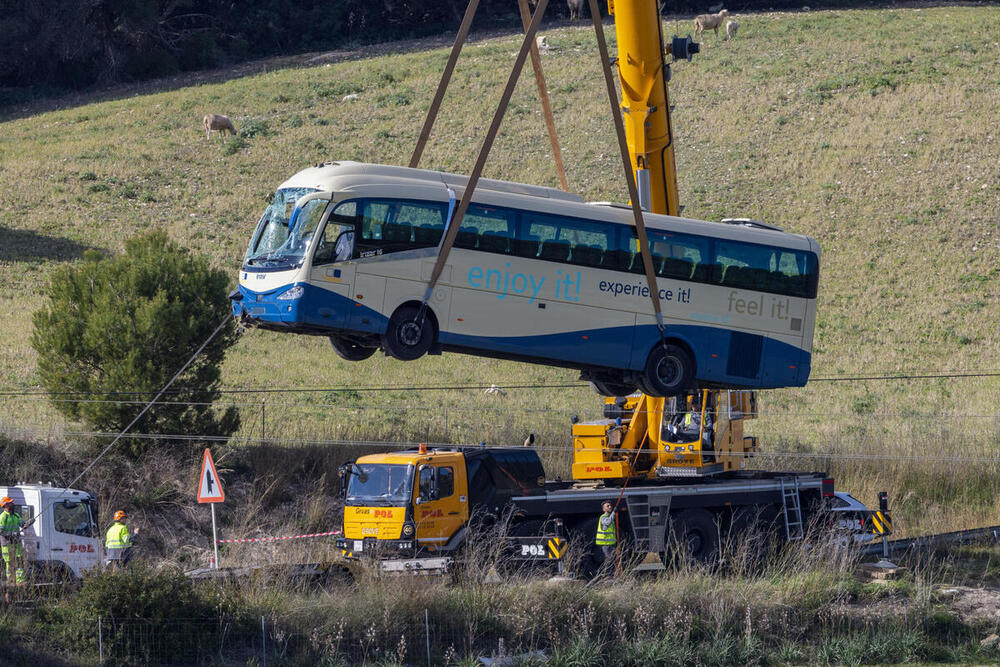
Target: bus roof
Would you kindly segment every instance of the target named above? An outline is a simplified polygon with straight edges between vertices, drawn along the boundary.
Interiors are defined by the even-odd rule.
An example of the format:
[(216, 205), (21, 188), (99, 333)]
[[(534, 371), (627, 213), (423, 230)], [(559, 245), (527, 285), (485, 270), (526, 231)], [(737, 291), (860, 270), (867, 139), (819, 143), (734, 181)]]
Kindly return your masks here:
[[(337, 161), (318, 165), (300, 171), (279, 187), (313, 187), (326, 191), (337, 191), (345, 189), (360, 176), (366, 182), (376, 181), (384, 183), (403, 180), (414, 181), (423, 184), (432, 183), (463, 188), (468, 184), (469, 176), (423, 169), (346, 161)], [(477, 191), (485, 190), (579, 203), (584, 201), (579, 195), (548, 187), (481, 178), (476, 185)]]
[[(300, 171), (282, 184), (278, 189), (304, 187), (338, 193), (356, 193), (355, 196), (372, 197), (376, 196), (447, 201), (449, 188), (461, 191), (468, 182), (468, 176), (422, 169), (346, 161), (319, 164)], [(602, 202), (588, 203), (579, 195), (552, 188), (483, 178), (478, 181), (474, 201), (481, 204), (503, 206), (612, 222), (632, 226), (634, 222), (630, 207)], [(752, 225), (712, 222), (645, 212), (643, 221), (651, 228), (667, 228), (674, 231), (785, 246), (819, 253), (818, 242), (806, 236), (785, 232), (776, 227), (760, 223)]]

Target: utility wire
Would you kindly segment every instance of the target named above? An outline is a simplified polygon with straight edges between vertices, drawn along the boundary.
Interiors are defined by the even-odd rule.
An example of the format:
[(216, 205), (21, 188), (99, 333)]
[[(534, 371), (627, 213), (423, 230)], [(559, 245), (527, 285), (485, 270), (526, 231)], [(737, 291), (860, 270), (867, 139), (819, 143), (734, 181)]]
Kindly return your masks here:
[[(538, 408), (515, 406), (501, 406), (481, 405), (477, 406), (421, 405), (398, 405), (318, 403), (310, 402), (266, 402), (266, 408), (281, 408), (300, 412), (381, 410), (387, 412), (482, 412), (505, 413), (533, 413), (569, 415), (579, 414), (579, 410), (567, 408)], [(821, 418), (848, 418), (860, 420), (883, 419), (936, 419), (945, 420), (968, 419), (1000, 419), (1000, 413), (984, 414), (948, 413), (873, 412), (869, 413), (845, 412), (816, 412), (764, 411), (753, 413), (743, 413), (746, 418), (770, 419), (816, 417)], [(160, 406), (175, 407), (213, 407), (261, 408), (261, 401), (179, 401), (167, 400), (158, 402)], [(105, 399), (48, 399), (42, 396), (33, 396), (23, 399), (29, 402), (67, 404), (145, 405), (146, 401)], [(649, 414), (651, 411), (631, 411), (631, 414)]]
[(113, 440), (103, 449), (81, 473), (66, 486), (70, 489), (126, 434), (190, 365), (230, 320), (233, 316), (229, 313), (220, 323), (212, 333), (198, 348), (184, 364), (174, 375), (123, 430), (115, 436)]
[[(206, 390), (185, 389), (161, 392), (165, 394), (196, 394), (200, 393), (243, 394), (345, 392), (395, 392), (482, 390), (493, 388), (494, 384), (450, 385), (373, 385), (310, 387), (283, 386), (218, 388)], [(979, 371), (958, 371), (891, 373), (864, 375), (836, 375), (811, 377), (809, 382), (895, 381), (900, 380), (979, 378), (990, 377), (1000, 377), (1000, 369)], [(9, 389), (0, 392), (0, 396), (64, 396), (92, 395), (113, 396), (140, 396), (152, 394), (153, 390), (111, 391), (75, 391), (49, 392), (42, 389), (20, 390)], [(565, 383), (504, 384), (496, 385), (505, 390), (573, 388), (582, 389), (588, 386), (582, 382)]]
[[(789, 458), (867, 461), (945, 462), (954, 463), (984, 463), (1000, 465), (1000, 456), (965, 456), (916, 454), (819, 451), (812, 452), (794, 451), (758, 451), (745, 453), (749, 458)], [(375, 440), (369, 441), (342, 439), (266, 438), (241, 438), (241, 442), (259, 445), (266, 444), (363, 448), (415, 449), (422, 443), (431, 448), (452, 449), (462, 447), (505, 446), (501, 444), (471, 444), (432, 442)], [(231, 436), (180, 434), (129, 433), (129, 437), (138, 439), (225, 443), (231, 441)], [(527, 449), (544, 452), (567, 453), (576, 451), (573, 445), (535, 445)], [(81, 437), (114, 438), (113, 445), (122, 434), (110, 432), (68, 432), (64, 434)], [(82, 477), (82, 473), (67, 486), (71, 487)], [(509, 447), (520, 448), (516, 443)], [(627, 449), (623, 453), (632, 454)], [(720, 452), (705, 452), (716, 454)]]

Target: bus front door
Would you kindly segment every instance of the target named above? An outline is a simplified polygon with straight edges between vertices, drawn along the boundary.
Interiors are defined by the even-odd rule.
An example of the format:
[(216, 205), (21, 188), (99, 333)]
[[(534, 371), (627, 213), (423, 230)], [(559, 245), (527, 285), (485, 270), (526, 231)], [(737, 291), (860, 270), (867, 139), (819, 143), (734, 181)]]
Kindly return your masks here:
[(334, 328), (347, 328), (352, 312), (354, 283), (356, 276), (356, 265), (352, 257), (354, 245), (355, 226), (336, 213), (329, 213), (322, 232), (316, 241), (309, 278), (310, 288), (310, 319), (319, 326)]

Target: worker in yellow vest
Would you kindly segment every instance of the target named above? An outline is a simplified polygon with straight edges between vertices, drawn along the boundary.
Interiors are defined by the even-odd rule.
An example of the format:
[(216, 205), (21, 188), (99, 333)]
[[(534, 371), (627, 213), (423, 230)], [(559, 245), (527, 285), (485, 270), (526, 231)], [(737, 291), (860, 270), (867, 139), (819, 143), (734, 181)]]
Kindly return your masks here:
[(611, 501), (605, 501), (602, 506), (603, 514), (598, 518), (595, 544), (601, 549), (602, 555), (601, 572), (609, 572), (613, 567), (615, 554), (618, 543), (614, 510)]
[(131, 534), (125, 524), (126, 514), (123, 510), (118, 510), (114, 516), (114, 524), (107, 530), (105, 546), (109, 565), (116, 567), (122, 567), (128, 564), (131, 558), (134, 540), (140, 531), (136, 528)]
[(0, 499), (0, 506), (2, 510), (0, 514), (0, 544), (2, 544), (2, 555), (5, 566), (6, 579), (8, 583), (20, 585), (25, 583), (24, 559), (21, 530), (24, 526), (24, 520), (16, 511), (13, 499), (6, 496)]

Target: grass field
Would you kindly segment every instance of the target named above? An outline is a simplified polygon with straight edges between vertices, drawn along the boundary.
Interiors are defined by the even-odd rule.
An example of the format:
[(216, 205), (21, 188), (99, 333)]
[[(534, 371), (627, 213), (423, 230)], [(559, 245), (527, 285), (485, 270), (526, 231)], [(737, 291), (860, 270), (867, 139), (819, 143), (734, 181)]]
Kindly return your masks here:
[[(752, 427), (771, 467), (829, 469), (842, 487), (873, 504), (877, 490), (888, 489), (902, 530), (912, 534), (996, 522), (1000, 504), (1000, 380), (996, 377), (907, 379), (906, 375), (1000, 372), (1000, 225), (1000, 101), (997, 56), (1000, 9), (988, 6), (935, 7), (739, 15), (740, 37), (729, 43), (706, 34), (702, 54), (674, 66), (671, 90), (681, 202), (686, 216), (715, 220), (727, 216), (751, 216), (817, 238), (824, 249), (812, 381), (807, 387), (763, 393), (762, 416)], [(277, 184), (304, 166), (338, 158), (406, 165), (448, 51), (439, 48), (305, 68), (281, 69), (233, 80), (67, 108), (0, 124), (0, 301), (0, 390), (17, 393), (37, 389), (29, 314), (40, 306), (47, 277), (59, 263), (76, 261), (87, 247), (115, 254), (134, 233), (160, 227), (235, 276), (253, 225)], [(244, 412), (240, 441), (269, 437), (289, 442), (352, 438), (403, 441), (518, 443), (533, 430), (553, 474), (568, 473), (569, 417), (598, 417), (601, 401), (569, 371), (448, 354), (403, 364), (380, 356), (356, 365), (338, 359), (324, 339), (247, 331), (227, 359), (223, 380), (229, 388), (286, 388), (281, 392), (231, 394)], [(552, 48), (542, 56), (571, 187), (593, 201), (627, 198), (591, 29), (584, 23), (543, 29)], [(421, 167), (468, 173), (520, 40), (512, 35), (467, 44)], [(531, 75), (521, 79), (485, 176), (556, 186), (556, 177)], [(0, 426), (8, 433), (59, 439), (80, 427), (64, 424), (42, 396), (6, 396)], [(204, 113), (228, 113), (241, 131), (239, 138), (205, 140), (199, 121)], [(506, 398), (471, 390), (409, 391), (406, 387), (492, 385), (572, 384), (569, 388), (509, 389)], [(665, 22), (664, 35), (691, 32), (686, 20)], [(872, 374), (900, 376), (892, 381), (843, 381)], [(354, 388), (303, 393), (300, 388)]]

